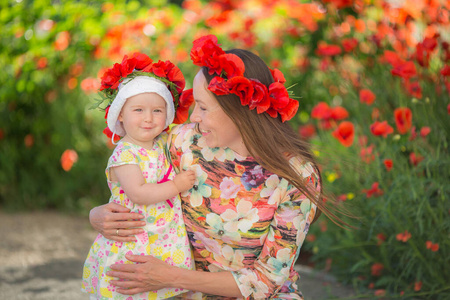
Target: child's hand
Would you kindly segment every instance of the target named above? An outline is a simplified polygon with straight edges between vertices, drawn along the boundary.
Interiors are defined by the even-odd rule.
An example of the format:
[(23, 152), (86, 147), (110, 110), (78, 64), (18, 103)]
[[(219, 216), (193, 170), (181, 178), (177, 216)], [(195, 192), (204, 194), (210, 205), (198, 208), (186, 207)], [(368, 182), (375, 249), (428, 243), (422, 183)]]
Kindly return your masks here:
[(191, 188), (192, 188), (195, 182), (196, 178), (195, 172), (192, 170), (186, 170), (188, 171), (183, 171), (179, 174), (176, 175), (173, 181), (177, 188), (180, 193), (190, 189)]

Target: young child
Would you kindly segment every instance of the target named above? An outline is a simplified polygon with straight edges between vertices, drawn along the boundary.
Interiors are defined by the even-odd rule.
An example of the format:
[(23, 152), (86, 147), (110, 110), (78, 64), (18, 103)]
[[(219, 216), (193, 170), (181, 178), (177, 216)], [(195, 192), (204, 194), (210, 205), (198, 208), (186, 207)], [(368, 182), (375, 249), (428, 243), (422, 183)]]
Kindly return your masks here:
[[(109, 202), (115, 202), (143, 215), (147, 223), (144, 228), (145, 232), (136, 236), (137, 242), (117, 242), (107, 239), (99, 234), (93, 244), (86, 260), (83, 271), (82, 290), (90, 294), (90, 299), (166, 299), (186, 291), (168, 288), (155, 291), (128, 296), (117, 293), (114, 286), (109, 283), (113, 278), (106, 275), (111, 264), (128, 262), (124, 254), (152, 255), (172, 265), (190, 269), (194, 267), (190, 248), (181, 211), (181, 204), (178, 194), (193, 187), (195, 180), (195, 172), (188, 170), (176, 175), (165, 156), (167, 133), (163, 131), (173, 122), (177, 108), (187, 113), (186, 103), (180, 103), (180, 95), (184, 88), (184, 77), (178, 68), (169, 61), (154, 63), (147, 55), (137, 53), (130, 58), (126, 56), (121, 64), (115, 64), (113, 68), (109, 69), (102, 78), (101, 92), (110, 103), (106, 110), (107, 123), (113, 140), (115, 135), (123, 136), (109, 159), (106, 171), (106, 175), (111, 194)], [(117, 228), (116, 235), (121, 233)], [(181, 119), (177, 113), (177, 120)]]

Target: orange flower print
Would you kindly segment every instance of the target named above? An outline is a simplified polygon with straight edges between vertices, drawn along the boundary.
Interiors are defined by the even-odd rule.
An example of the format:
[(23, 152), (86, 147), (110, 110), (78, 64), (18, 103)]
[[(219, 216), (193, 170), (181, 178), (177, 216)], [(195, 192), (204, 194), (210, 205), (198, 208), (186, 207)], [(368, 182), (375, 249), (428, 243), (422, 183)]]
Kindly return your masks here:
[(67, 172), (70, 171), (70, 170), (75, 162), (77, 162), (78, 158), (77, 152), (76, 151), (71, 149), (68, 149), (64, 151), (61, 157), (61, 165), (63, 169)]
[(397, 129), (400, 134), (404, 134), (408, 132), (410, 129), (412, 125), (412, 113), (410, 109), (405, 107), (401, 107), (394, 110), (394, 116)]
[(411, 233), (410, 233), (406, 230), (402, 233), (400, 233), (396, 235), (396, 239), (399, 241), (401, 241), (405, 243), (411, 238)]
[(347, 121), (345, 121), (340, 123), (338, 127), (332, 134), (340, 143), (346, 147), (350, 147), (353, 143), (354, 139), (354, 126), (351, 122)]

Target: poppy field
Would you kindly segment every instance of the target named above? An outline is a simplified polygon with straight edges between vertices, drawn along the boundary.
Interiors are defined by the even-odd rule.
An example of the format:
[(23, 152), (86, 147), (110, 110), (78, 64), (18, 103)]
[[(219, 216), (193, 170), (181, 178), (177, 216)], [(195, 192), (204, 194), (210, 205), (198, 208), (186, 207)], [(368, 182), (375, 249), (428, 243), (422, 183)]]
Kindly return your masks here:
[(302, 250), (312, 255), (308, 263), (318, 269), (330, 272), (342, 282), (353, 286), (361, 298), (446, 299), (450, 298), (450, 155), (450, 4), (443, 0), (325, 0), (318, 2), (288, 0), (146, 1), (84, 1), (16, 0), (0, 6), (1, 41), (0, 54), (0, 83), (0, 205), (3, 209), (22, 210), (55, 208), (84, 214), (95, 205), (105, 203), (109, 197), (104, 170), (113, 146), (102, 132), (105, 127), (104, 112), (91, 109), (97, 98), (101, 74), (126, 54), (142, 51), (154, 60), (171, 60), (182, 70), (189, 89), (198, 68), (191, 63), (189, 52), (194, 39), (205, 34), (215, 34), (223, 49), (244, 48), (259, 54), (269, 66), (283, 71), (291, 95), (300, 102), (298, 113), (289, 122), (312, 146), (320, 165), (326, 197), (332, 197), (352, 212), (353, 218), (342, 217), (354, 228), (341, 228), (322, 215), (312, 227)]

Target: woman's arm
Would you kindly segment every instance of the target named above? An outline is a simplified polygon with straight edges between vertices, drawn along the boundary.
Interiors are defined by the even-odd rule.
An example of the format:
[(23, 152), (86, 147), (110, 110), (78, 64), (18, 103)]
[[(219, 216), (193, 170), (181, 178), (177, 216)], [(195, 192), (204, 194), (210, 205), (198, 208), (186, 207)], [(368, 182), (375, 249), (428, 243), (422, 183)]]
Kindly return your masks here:
[(151, 256), (126, 255), (127, 259), (138, 264), (116, 264), (111, 266), (112, 271), (107, 272), (107, 275), (121, 279), (122, 280), (112, 280), (111, 283), (120, 288), (115, 291), (123, 294), (130, 295), (142, 292), (170, 287), (179, 288), (210, 294), (231, 297), (243, 297), (231, 272), (215, 272), (217, 273), (189, 270), (172, 266), (162, 261)]
[(135, 242), (136, 238), (133, 236), (144, 232), (143, 228), (138, 228), (146, 225), (146, 221), (138, 221), (144, 218), (143, 214), (134, 213), (130, 213), (130, 209), (115, 203), (109, 203), (93, 208), (90, 212), (89, 219), (92, 227), (106, 238), (121, 242)]
[(131, 201), (136, 204), (147, 205), (158, 203), (173, 197), (180, 193), (189, 189), (194, 185), (195, 179), (195, 174), (193, 170), (184, 171), (177, 175), (176, 176), (173, 181), (169, 181), (162, 183), (146, 183), (141, 171), (138, 165), (130, 164), (110, 168), (119, 182), (122, 188)]

